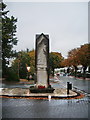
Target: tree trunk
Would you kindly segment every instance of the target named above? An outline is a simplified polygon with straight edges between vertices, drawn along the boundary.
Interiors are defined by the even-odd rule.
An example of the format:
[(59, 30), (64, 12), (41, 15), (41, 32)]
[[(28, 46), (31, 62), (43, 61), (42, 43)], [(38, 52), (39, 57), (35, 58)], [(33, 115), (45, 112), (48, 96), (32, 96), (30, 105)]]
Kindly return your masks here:
[(70, 70), (69, 66), (67, 70), (68, 76), (70, 72)]
[(73, 66), (75, 67), (75, 78), (77, 75), (77, 66)]
[(83, 66), (83, 79), (87, 78), (86, 77), (86, 72), (87, 66)]
[(90, 74), (90, 67), (89, 65), (88, 71)]
[(54, 78), (54, 68), (52, 69), (53, 73), (52, 75)]

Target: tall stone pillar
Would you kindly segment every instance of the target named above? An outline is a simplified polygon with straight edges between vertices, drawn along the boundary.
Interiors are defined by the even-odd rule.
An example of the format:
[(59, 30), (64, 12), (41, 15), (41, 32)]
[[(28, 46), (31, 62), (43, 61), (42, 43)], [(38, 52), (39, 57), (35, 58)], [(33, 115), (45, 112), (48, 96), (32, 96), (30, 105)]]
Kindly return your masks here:
[(49, 67), (49, 35), (44, 35), (43, 33), (39, 35), (36, 35), (36, 56), (34, 57), (36, 57), (35, 61), (36, 69), (36, 84), (37, 88), (39, 86), (45, 86), (45, 88), (47, 88), (49, 83), (49, 71), (48, 73)]

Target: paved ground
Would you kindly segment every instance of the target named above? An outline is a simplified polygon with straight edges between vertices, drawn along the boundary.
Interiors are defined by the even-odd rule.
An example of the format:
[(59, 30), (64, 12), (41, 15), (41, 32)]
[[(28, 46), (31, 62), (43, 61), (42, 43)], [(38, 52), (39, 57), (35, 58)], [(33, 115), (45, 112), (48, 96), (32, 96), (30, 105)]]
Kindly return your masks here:
[(63, 88), (56, 88), (53, 93), (31, 93), (29, 89), (28, 88), (24, 89), (26, 88), (21, 89), (23, 88), (5, 88), (0, 91), (0, 95), (5, 95), (14, 96), (12, 95), (17, 96), (53, 96), (57, 97), (55, 96), (59, 97), (63, 97), (66, 96), (64, 97), (71, 96), (75, 96), (78, 94), (76, 92), (69, 90), (69, 95), (67, 95), (67, 89)]
[[(0, 106), (2, 106), (2, 117), (5, 118), (87, 118), (89, 117), (90, 101), (90, 96), (87, 96), (87, 94), (84, 98), (78, 99), (53, 99), (49, 100), (49, 99), (44, 100), (40, 99), (39, 100), (35, 99), (16, 99), (2, 98), (2, 105), (0, 102)], [(84, 81), (78, 81), (71, 78), (70, 79), (65, 77), (63, 77), (60, 81), (58, 80), (54, 84), (53, 79), (51, 82), (54, 87), (59, 88), (63, 88), (60, 86), (61, 84), (65, 86), (65, 85), (68, 80), (72, 81), (74, 80), (73, 84), (74, 83), (77, 83), (77, 86), (74, 87), (79, 87), (80, 84), (80, 88), (84, 89), (87, 93), (86, 85), (86, 82)], [(83, 87), (85, 84), (85, 89)], [(28, 84), (27, 87), (28, 89)], [(79, 82), (79, 86), (78, 84)], [(0, 99), (1, 101), (1, 97)]]
[(40, 100), (32, 99), (34, 100), (30, 99), (13, 99), (3, 98), (2, 103), (2, 117), (5, 118), (88, 118), (88, 105), (90, 102), (87, 98), (80, 99), (64, 100)]

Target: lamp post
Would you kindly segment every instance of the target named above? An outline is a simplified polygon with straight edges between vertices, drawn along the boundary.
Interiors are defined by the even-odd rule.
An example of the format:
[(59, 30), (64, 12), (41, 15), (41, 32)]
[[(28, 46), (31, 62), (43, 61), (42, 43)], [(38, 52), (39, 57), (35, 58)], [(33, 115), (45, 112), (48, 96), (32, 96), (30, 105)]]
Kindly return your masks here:
[(30, 66), (27, 66), (28, 75), (27, 73), (28, 81), (29, 79), (29, 78)]

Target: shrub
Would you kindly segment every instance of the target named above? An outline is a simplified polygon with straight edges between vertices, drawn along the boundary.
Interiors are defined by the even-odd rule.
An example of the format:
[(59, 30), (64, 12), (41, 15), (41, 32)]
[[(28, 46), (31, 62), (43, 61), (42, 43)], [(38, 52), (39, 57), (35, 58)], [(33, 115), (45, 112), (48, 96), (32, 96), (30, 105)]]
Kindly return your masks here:
[(17, 73), (11, 68), (9, 68), (7, 72), (7, 75), (6, 80), (9, 81), (19, 81), (19, 78)]

